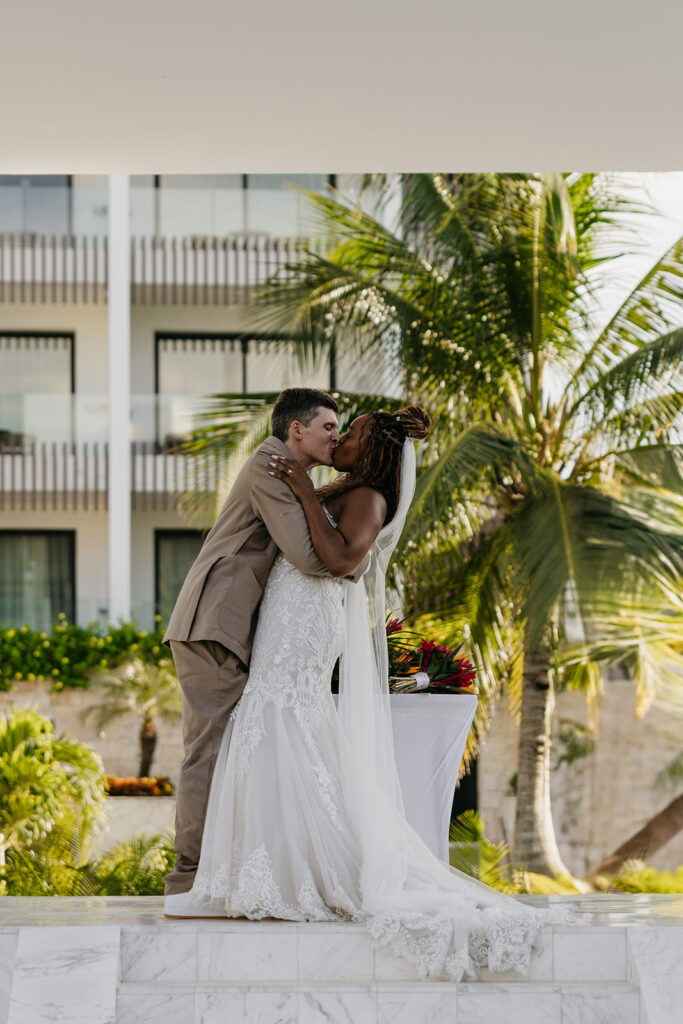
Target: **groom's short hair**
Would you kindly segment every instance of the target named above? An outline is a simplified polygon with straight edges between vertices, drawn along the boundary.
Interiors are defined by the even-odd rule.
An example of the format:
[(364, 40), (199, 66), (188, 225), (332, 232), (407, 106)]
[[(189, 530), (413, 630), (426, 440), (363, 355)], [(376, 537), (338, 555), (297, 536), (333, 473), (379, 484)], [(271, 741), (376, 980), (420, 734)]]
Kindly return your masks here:
[(319, 390), (307, 388), (290, 388), (284, 390), (277, 398), (271, 417), (271, 433), (285, 443), (291, 423), (297, 419), (307, 427), (316, 414), (316, 410), (321, 406), (338, 412), (338, 403), (328, 394)]

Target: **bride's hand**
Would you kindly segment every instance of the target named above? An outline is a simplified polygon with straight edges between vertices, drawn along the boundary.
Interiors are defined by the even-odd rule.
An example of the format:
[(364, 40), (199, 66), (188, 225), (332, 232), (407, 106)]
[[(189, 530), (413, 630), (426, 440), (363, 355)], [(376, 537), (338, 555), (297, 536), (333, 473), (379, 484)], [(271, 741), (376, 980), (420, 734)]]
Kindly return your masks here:
[(293, 460), (277, 455), (270, 455), (269, 474), (285, 481), (296, 496), (301, 500), (310, 495), (314, 494), (314, 488), (311, 480), (305, 470)]

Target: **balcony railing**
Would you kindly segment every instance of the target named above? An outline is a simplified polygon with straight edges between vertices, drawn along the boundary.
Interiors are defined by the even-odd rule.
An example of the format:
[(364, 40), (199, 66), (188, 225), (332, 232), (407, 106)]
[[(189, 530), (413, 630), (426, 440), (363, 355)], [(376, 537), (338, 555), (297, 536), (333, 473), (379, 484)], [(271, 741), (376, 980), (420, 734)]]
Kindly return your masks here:
[[(0, 440), (0, 511), (52, 511), (105, 510), (108, 505), (108, 444), (104, 442), (75, 442), (70, 444), (47, 441), (23, 443), (11, 440)], [(131, 442), (131, 489), (133, 509), (169, 509), (175, 507), (178, 497), (189, 492), (207, 495), (213, 494), (220, 484), (225, 466), (224, 460), (213, 454), (185, 454), (172, 445), (164, 446), (151, 442)]]
[(59, 303), (100, 302), (105, 299), (107, 276), (107, 237), (38, 235), (34, 233), (16, 234), (0, 234), (0, 301), (10, 303)]
[[(261, 235), (233, 235), (229, 236), (175, 237), (134, 237), (131, 241), (131, 302), (135, 304), (175, 305), (233, 305), (248, 302), (251, 289), (262, 283), (279, 268), (297, 260), (303, 250), (320, 247), (320, 241), (306, 238), (277, 238)], [(23, 234), (0, 234), (0, 303), (96, 303), (106, 301), (108, 262), (107, 238), (102, 236), (49, 236), (27, 233)]]
[[(66, 510), (107, 508), (108, 479), (108, 420), (106, 396), (85, 394), (26, 394), (0, 394), (0, 509), (19, 510)], [(133, 508), (172, 508), (178, 494), (189, 492), (213, 493), (220, 483), (225, 461), (213, 455), (183, 453), (182, 446), (196, 424), (196, 414), (202, 406), (201, 396), (133, 394), (131, 399), (130, 446)]]

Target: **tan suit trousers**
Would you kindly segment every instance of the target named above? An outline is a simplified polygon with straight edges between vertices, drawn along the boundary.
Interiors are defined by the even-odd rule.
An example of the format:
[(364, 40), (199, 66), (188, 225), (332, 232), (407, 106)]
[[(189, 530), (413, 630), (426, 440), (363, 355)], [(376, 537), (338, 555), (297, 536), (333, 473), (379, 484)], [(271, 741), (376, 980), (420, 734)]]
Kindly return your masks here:
[(198, 864), (210, 788), (218, 751), (230, 714), (241, 696), (247, 681), (248, 671), (238, 657), (216, 641), (171, 641), (170, 645), (183, 695), (183, 713), (182, 717), (184, 756), (180, 769), (176, 795), (175, 844), (176, 859), (173, 869), (165, 878), (165, 895), (188, 892), (193, 884)]

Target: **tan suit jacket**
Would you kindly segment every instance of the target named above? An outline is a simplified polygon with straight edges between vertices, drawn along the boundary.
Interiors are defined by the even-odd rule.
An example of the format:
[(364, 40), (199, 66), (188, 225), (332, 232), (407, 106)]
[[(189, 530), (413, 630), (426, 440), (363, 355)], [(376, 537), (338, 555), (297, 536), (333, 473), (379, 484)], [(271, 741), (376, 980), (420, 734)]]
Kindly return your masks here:
[[(277, 552), (282, 550), (287, 560), (307, 575), (330, 576), (329, 571), (318, 557), (311, 540), (308, 525), (301, 504), (285, 482), (269, 475), (269, 455), (274, 454), (292, 457), (286, 445), (271, 435), (245, 463), (182, 586), (164, 637), (165, 645), (171, 640), (215, 640), (236, 654), (245, 665), (249, 663), (259, 604)], [(357, 581), (366, 563), (365, 559), (351, 577)]]

